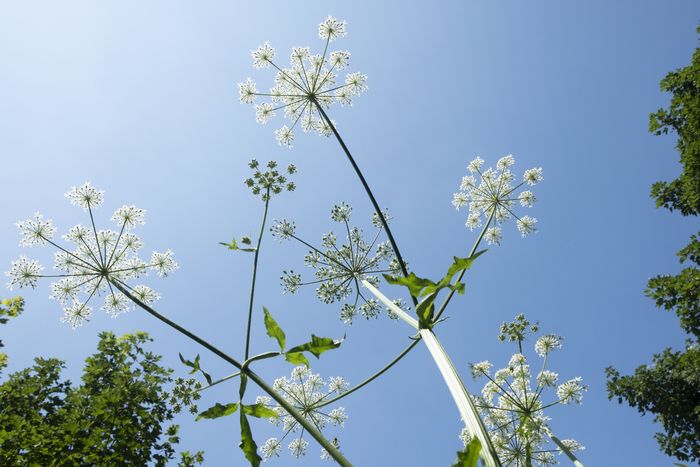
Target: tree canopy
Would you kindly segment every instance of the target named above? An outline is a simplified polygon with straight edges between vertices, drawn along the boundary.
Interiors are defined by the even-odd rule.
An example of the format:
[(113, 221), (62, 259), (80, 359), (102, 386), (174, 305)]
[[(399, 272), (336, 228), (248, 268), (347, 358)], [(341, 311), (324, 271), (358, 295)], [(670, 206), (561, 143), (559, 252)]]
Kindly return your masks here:
[[(118, 337), (106, 331), (100, 334), (97, 352), (86, 360), (80, 386), (75, 386), (60, 376), (65, 363), (53, 358), (36, 358), (33, 366), (10, 375), (0, 386), (0, 465), (164, 465), (175, 456), (175, 445), (179, 442), (177, 425), (164, 425), (173, 418), (174, 411), (168, 404), (168, 394), (164, 386), (171, 382), (171, 370), (158, 365), (161, 357), (145, 350), (142, 346), (150, 340), (146, 333), (139, 332)], [(202, 453), (182, 452), (179, 465), (190, 466), (203, 462)]]
[[(677, 253), (682, 264), (691, 263), (676, 275), (659, 275), (649, 280), (645, 294), (654, 300), (657, 306), (677, 314), (682, 328), (688, 335), (685, 351), (675, 351), (669, 348), (653, 356), (652, 364), (639, 366), (633, 375), (623, 376), (611, 366), (606, 371), (608, 378), (608, 396), (636, 408), (643, 414), (650, 412), (665, 430), (655, 435), (662, 451), (683, 461), (700, 461), (700, 348), (697, 343), (700, 332), (700, 242), (698, 235), (693, 235), (689, 244)], [(669, 109), (661, 109), (650, 115), (650, 132), (659, 135), (674, 131), (678, 134), (677, 148), (681, 156), (682, 174), (672, 182), (657, 182), (652, 187), (651, 196), (656, 199), (657, 206), (679, 211), (684, 216), (700, 214), (700, 47), (695, 52), (690, 65), (670, 73), (661, 81), (661, 89), (672, 94)]]

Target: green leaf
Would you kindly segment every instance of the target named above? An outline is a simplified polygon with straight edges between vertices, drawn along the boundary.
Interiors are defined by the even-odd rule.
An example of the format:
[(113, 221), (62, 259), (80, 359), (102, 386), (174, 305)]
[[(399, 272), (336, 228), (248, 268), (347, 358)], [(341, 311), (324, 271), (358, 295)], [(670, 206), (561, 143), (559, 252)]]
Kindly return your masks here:
[(277, 418), (279, 415), (273, 410), (260, 403), (249, 405), (243, 405), (243, 409), (246, 414), (259, 418)]
[(201, 372), (204, 377), (209, 385), (213, 384), (212, 383), (212, 378), (208, 373), (201, 369), (200, 364), (200, 357), (199, 353), (195, 358), (194, 362), (187, 360), (183, 357), (181, 353), (178, 353), (179, 357), (182, 363), (192, 369), (189, 374), (193, 374), (197, 372), (197, 371)]
[(249, 236), (245, 236), (241, 238), (241, 243), (245, 244), (246, 245), (251, 245), (252, 243), (252, 241), (250, 237)]
[(262, 458), (257, 453), (257, 446), (253, 438), (251, 429), (244, 410), (240, 411), (241, 436), (241, 440), (239, 444), (240, 449), (244, 452), (245, 456), (253, 467), (259, 467)]
[(195, 420), (197, 421), (201, 419), (213, 419), (222, 417), (230, 415), (234, 413), (238, 409), (239, 403), (231, 403), (223, 405), (217, 402), (215, 405), (204, 411), (198, 414)]
[(427, 287), (436, 285), (433, 281), (416, 276), (415, 273), (411, 273), (406, 277), (397, 276), (396, 277), (385, 274), (382, 274), (388, 283), (394, 285), (402, 285), (408, 288), (411, 295), (415, 297), (421, 296), (421, 291)]
[(235, 238), (234, 237), (230, 243), (220, 242), (218, 243), (221, 245), (225, 246), (230, 250), (238, 250), (239, 248), (237, 242)]
[[(235, 238), (229, 243), (219, 242), (219, 244), (224, 246), (231, 250), (237, 250), (247, 252), (254, 252), (257, 250), (254, 248), (240, 248)], [(246, 245), (250, 245), (251, 241), (249, 237), (243, 237), (240, 242)]]
[(285, 334), (278, 324), (273, 318), (267, 309), (263, 306), (264, 316), (264, 323), (268, 336), (277, 340), (281, 352), (283, 352), (286, 344), (286, 338)]
[(308, 368), (310, 364), (308, 360), (305, 355), (301, 352), (287, 352), (285, 355), (285, 360), (295, 365), (303, 364)]
[(461, 271), (470, 269), (473, 262), (481, 255), (488, 250), (482, 250), (469, 257), (465, 258), (454, 257), (454, 261), (448, 270), (447, 274), (451, 277), (455, 275), (456, 273)]
[(464, 451), (457, 452), (457, 461), (453, 463), (451, 467), (477, 467), (481, 445), (478, 438), (473, 438)]
[(416, 312), (418, 316), (419, 320), (419, 328), (424, 329), (430, 329), (433, 323), (432, 323), (434, 312), (434, 301), (437, 296), (437, 292), (433, 292), (421, 301), (416, 308)]
[(451, 284), (454, 275), (462, 271), (469, 269), (475, 259), (487, 250), (483, 250), (467, 258), (454, 257), (453, 262), (444, 277), (440, 279), (437, 283), (429, 279), (418, 277), (414, 273), (410, 273), (407, 277), (396, 277), (384, 274), (383, 275), (387, 282), (393, 285), (402, 285), (408, 288), (411, 295), (415, 297), (427, 296), (443, 289), (448, 288), (463, 295), (465, 288), (464, 284), (459, 282)]
[(288, 353), (307, 351), (311, 353), (318, 358), (319, 358), (321, 354), (329, 350), (340, 347), (342, 341), (336, 341), (331, 338), (323, 337), (319, 337), (313, 334), (312, 335), (311, 341), (301, 345), (289, 349)]

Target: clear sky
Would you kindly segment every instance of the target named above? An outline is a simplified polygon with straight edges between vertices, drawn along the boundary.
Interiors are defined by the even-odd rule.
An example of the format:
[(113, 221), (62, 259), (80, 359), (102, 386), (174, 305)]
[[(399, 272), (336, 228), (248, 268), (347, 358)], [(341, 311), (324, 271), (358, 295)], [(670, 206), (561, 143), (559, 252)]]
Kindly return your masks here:
[[(335, 140), (299, 133), (292, 150), (278, 146), (272, 134), (283, 118), (259, 126), (251, 107), (239, 104), (237, 84), (250, 76), (264, 89), (272, 84), (273, 72), (253, 70), (249, 52), (268, 39), (284, 58), (293, 46), (322, 47), (316, 27), (329, 14), (348, 22), (348, 35), (335, 45), (352, 53), (350, 70), (367, 73), (369, 90), (350, 108), (333, 107), (330, 112), (382, 205), (391, 209), (396, 239), (415, 272), (436, 278), (456, 255), (465, 256), (475, 237), (449, 202), (470, 160), (478, 154), (490, 164), (509, 152), (517, 158), (516, 172), (541, 165), (545, 180), (535, 190), (539, 200), (530, 213), (539, 220), (539, 233), (521, 240), (513, 223), (505, 224), (503, 246), (491, 248), (466, 276), (467, 293), (453, 301), (448, 320), (436, 330), (472, 392), (482, 387), (468, 376), (469, 363), (487, 359), (503, 367), (514, 349), (497, 341), (498, 325), (520, 313), (540, 322), (543, 330), (565, 335), (564, 348), (552, 357), (552, 368), (563, 378), (582, 376), (589, 389), (582, 406), (566, 406), (549, 413), (554, 431), (562, 438), (575, 438), (587, 447), (580, 459), (587, 465), (673, 465), (651, 438), (658, 427), (631, 409), (606, 400), (604, 368), (612, 364), (627, 374), (665, 347), (682, 348), (684, 340), (675, 316), (658, 310), (642, 293), (649, 276), (679, 270), (675, 254), (697, 228), (697, 221), (656, 209), (647, 194), (653, 181), (673, 179), (680, 171), (674, 138), (647, 134), (648, 113), (668, 103), (657, 84), (666, 72), (687, 64), (696, 45), (700, 6), (696, 1), (466, 1), (440, 2), (164, 2), (5, 2), (0, 5), (0, 158), (2, 165), (0, 232), (0, 264), (8, 265), (22, 253), (51, 264), (49, 249), (20, 250), (14, 223), (40, 210), (63, 231), (86, 218), (62, 196), (69, 187), (89, 181), (106, 192), (106, 201), (96, 217), (105, 224), (115, 208), (130, 203), (147, 209), (147, 224), (138, 230), (147, 251), (172, 248), (182, 268), (169, 279), (148, 281), (163, 296), (157, 308), (237, 356), (242, 355), (251, 257), (226, 251), (217, 243), (258, 230), (262, 205), (243, 184), (250, 157), (298, 165), (297, 191), (274, 199), (270, 217), (295, 219), (300, 234), (318, 244), (321, 234), (335, 227), (327, 215), (332, 205), (343, 200), (355, 206), (355, 222), (367, 228), (372, 209)], [(350, 417), (344, 429), (331, 432), (354, 465), (442, 466), (451, 463), (459, 446), (460, 421), (452, 400), (422, 344), (387, 375), (341, 402)], [(384, 317), (347, 326), (338, 321), (338, 306), (320, 304), (310, 288), (294, 296), (282, 295), (278, 278), (284, 268), (305, 271), (302, 248), (264, 238), (252, 351), (274, 350), (262, 327), (261, 306), (269, 307), (294, 343), (312, 333), (347, 338), (342, 348), (313, 363), (314, 371), (358, 383), (392, 358), (409, 342), (410, 329)], [(26, 313), (2, 329), (12, 371), (26, 367), (34, 356), (53, 356), (67, 360), (67, 375), (77, 380), (84, 358), (94, 350), (100, 330), (122, 333), (145, 330), (155, 338), (152, 348), (183, 375), (176, 353), (201, 354), (204, 367), (217, 377), (233, 371), (146, 314), (137, 311), (113, 320), (97, 310), (91, 323), (75, 331), (60, 322), (61, 311), (45, 284), (23, 293), (27, 300)], [(206, 450), (206, 465), (243, 465), (236, 417), (196, 422), (182, 415), (182, 448)], [(207, 393), (200, 407), (237, 400), (236, 383)], [(286, 454), (269, 465), (321, 465), (314, 442), (301, 464)], [(289, 364), (268, 361), (256, 368), (270, 380), (289, 373)], [(252, 422), (258, 444), (279, 432), (265, 421)]]

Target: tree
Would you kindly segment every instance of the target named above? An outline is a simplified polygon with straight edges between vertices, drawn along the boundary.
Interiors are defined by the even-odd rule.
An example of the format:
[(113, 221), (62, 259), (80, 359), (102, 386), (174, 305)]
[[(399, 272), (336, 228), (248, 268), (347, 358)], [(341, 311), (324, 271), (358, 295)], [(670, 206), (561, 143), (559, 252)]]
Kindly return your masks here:
[[(643, 414), (650, 412), (665, 430), (655, 435), (662, 451), (683, 461), (700, 461), (700, 349), (698, 342), (700, 331), (700, 239), (694, 234), (689, 244), (677, 253), (681, 263), (692, 263), (676, 275), (659, 275), (649, 280), (645, 294), (656, 302), (657, 307), (675, 311), (680, 320), (681, 327), (688, 335), (685, 351), (673, 351), (670, 347), (653, 356), (652, 364), (639, 366), (633, 375), (623, 376), (613, 367), (606, 368), (608, 395), (610, 399), (617, 398), (619, 403), (626, 402)], [(670, 73), (661, 81), (661, 90), (672, 93), (669, 109), (661, 109), (650, 115), (649, 131), (657, 135), (675, 131), (678, 136), (677, 148), (681, 156), (682, 173), (674, 181), (653, 183), (650, 195), (656, 199), (657, 206), (679, 211), (684, 216), (700, 214), (700, 47), (695, 52), (690, 65)]]
[[(168, 404), (168, 394), (163, 387), (170, 383), (172, 370), (159, 366), (160, 357), (144, 350), (143, 345), (150, 340), (146, 333), (139, 332), (119, 337), (104, 331), (100, 336), (97, 352), (86, 360), (81, 386), (73, 386), (71, 382), (60, 378), (64, 363), (56, 359), (36, 358), (33, 366), (10, 375), (0, 386), (0, 465), (145, 465), (149, 463), (164, 465), (174, 457), (175, 445), (179, 442), (177, 425), (163, 426), (173, 418), (174, 411)], [(203, 453), (182, 452), (179, 465), (192, 466), (203, 462)]]

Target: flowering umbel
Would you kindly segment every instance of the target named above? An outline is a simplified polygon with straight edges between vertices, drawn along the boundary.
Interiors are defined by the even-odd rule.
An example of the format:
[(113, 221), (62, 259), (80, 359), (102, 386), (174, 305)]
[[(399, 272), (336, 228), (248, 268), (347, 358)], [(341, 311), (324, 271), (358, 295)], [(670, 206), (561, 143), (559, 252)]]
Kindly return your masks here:
[[(320, 431), (329, 424), (342, 427), (348, 418), (343, 407), (338, 407), (327, 411), (326, 406), (331, 398), (347, 391), (348, 384), (343, 377), (331, 377), (327, 384), (319, 374), (314, 374), (306, 366), (300, 366), (293, 369), (289, 378), (285, 377), (279, 378), (274, 382), (274, 388), (309, 421)], [(255, 402), (275, 411), (278, 416), (270, 421), (283, 429), (284, 435), (280, 438), (270, 438), (260, 448), (262, 454), (265, 459), (280, 455), (283, 441), (291, 434), (293, 438), (288, 447), (292, 455), (297, 458), (303, 457), (306, 453), (308, 442), (303, 438), (304, 430), (299, 428), (302, 426), (281, 407), (273, 404), (270, 398), (266, 396), (259, 396)], [(328, 457), (327, 451), (323, 450), (320, 456), (324, 459)]]
[[(524, 466), (536, 465), (545, 466), (558, 464), (554, 454), (562, 454), (562, 448), (549, 445), (554, 436), (549, 427), (550, 418), (544, 415), (544, 410), (558, 404), (581, 403), (586, 387), (579, 376), (558, 385), (559, 374), (546, 369), (549, 353), (562, 347), (562, 337), (549, 333), (538, 338), (534, 346), (536, 354), (543, 359), (540, 370), (532, 381), (531, 367), (523, 351), (522, 345), (528, 332), (537, 332), (538, 325), (531, 325), (521, 313), (510, 323), (503, 323), (499, 339), (518, 342), (518, 352), (511, 357), (508, 366), (491, 374), (492, 364), (487, 361), (471, 364), (473, 378), (484, 377), (488, 380), (482, 391), (482, 396), (475, 401), (490, 432), (492, 441), (503, 465)], [(561, 444), (571, 452), (584, 449), (576, 440), (561, 440)], [(543, 401), (543, 393), (549, 389), (553, 390), (557, 396), (550, 402)], [(463, 433), (460, 437), (467, 444), (470, 438)]]
[(287, 177), (297, 172), (296, 166), (289, 164), (284, 173), (279, 172), (277, 162), (273, 160), (269, 161), (266, 165), (266, 170), (261, 171), (259, 162), (253, 158), (248, 165), (254, 171), (253, 176), (243, 181), (251, 190), (254, 195), (262, 194), (261, 197), (263, 201), (268, 201), (274, 194), (278, 194), (285, 190), (288, 191), (294, 191), (296, 187), (295, 182), (289, 181)]
[(292, 122), (289, 126), (285, 125), (275, 131), (276, 138), (280, 145), (291, 147), (294, 139), (294, 130), (299, 123), (305, 132), (314, 131), (327, 137), (332, 133), (332, 122), (322, 113), (321, 108), (325, 109), (335, 102), (345, 105), (351, 105), (352, 99), (366, 90), (366, 75), (359, 73), (348, 73), (343, 84), (337, 84), (337, 73), (349, 65), (350, 53), (342, 50), (334, 51), (329, 50), (330, 43), (346, 34), (346, 23), (329, 16), (319, 26), (319, 37), (325, 41), (323, 53), (314, 55), (308, 47), (296, 47), (292, 49), (289, 68), (282, 68), (274, 62), (275, 50), (266, 42), (251, 53), (255, 69), (272, 67), (277, 70), (275, 84), (268, 93), (258, 92), (255, 82), (249, 78), (238, 86), (241, 103), (253, 104), (259, 95), (270, 100), (256, 105), (256, 120), (260, 123), (266, 124), (279, 110)]
[(20, 246), (50, 245), (56, 248), (54, 263), (55, 274), (42, 274), (44, 268), (38, 261), (22, 256), (11, 264), (11, 269), (6, 274), (10, 280), (7, 287), (36, 287), (39, 278), (53, 278), (58, 280), (51, 285), (50, 298), (58, 300), (64, 308), (63, 320), (75, 328), (89, 320), (92, 310), (90, 304), (95, 296), (105, 295), (102, 310), (114, 317), (132, 308), (134, 304), (113, 285), (117, 284), (129, 290), (130, 294), (148, 306), (160, 298), (158, 294), (145, 285), (129, 286), (127, 281), (145, 276), (149, 271), (154, 271), (163, 278), (178, 268), (171, 251), (153, 252), (149, 261), (143, 261), (137, 256), (143, 242), (131, 230), (137, 226), (145, 224), (145, 211), (134, 206), (126, 205), (116, 210), (111, 219), (117, 225), (117, 230), (105, 229), (97, 230), (92, 211), (102, 203), (104, 192), (96, 189), (89, 182), (79, 186), (73, 187), (65, 195), (73, 204), (83, 208), (89, 215), (90, 221), (89, 228), (79, 224), (70, 228), (63, 238), (66, 242), (72, 243), (72, 247), (63, 247), (54, 241), (55, 228), (50, 220), (45, 220), (39, 212), (32, 218), (16, 223), (21, 235)]
[(465, 225), (471, 230), (479, 228), (486, 219), (486, 230), (483, 238), (490, 244), (500, 244), (502, 237), (500, 224), (512, 217), (516, 218), (517, 228), (523, 237), (536, 231), (537, 219), (527, 215), (519, 216), (514, 212), (517, 202), (523, 207), (531, 208), (537, 199), (530, 189), (516, 193), (524, 185), (533, 186), (542, 180), (542, 168), (533, 168), (525, 171), (522, 180), (514, 186), (516, 177), (509, 169), (515, 162), (513, 155), (507, 155), (499, 159), (495, 169), (482, 170), (484, 160), (477, 156), (468, 166), (470, 174), (464, 177), (461, 182), (459, 191), (454, 194), (452, 204), (458, 210), (464, 206), (468, 205), (469, 214)]
[[(282, 239), (292, 238), (311, 248), (304, 258), (305, 264), (315, 270), (315, 280), (303, 283), (301, 275), (292, 271), (284, 271), (281, 280), (285, 292), (295, 293), (301, 286), (315, 284), (317, 297), (323, 302), (328, 304), (344, 300), (354, 294), (354, 299), (342, 306), (340, 317), (343, 322), (351, 324), (354, 318), (359, 314), (368, 319), (377, 316), (382, 309), (377, 299), (365, 297), (360, 286), (361, 280), (366, 280), (377, 287), (379, 283), (378, 273), (400, 274), (398, 263), (388, 242), (378, 242), (383, 227), (378, 215), (374, 214), (372, 224), (377, 230), (371, 242), (366, 242), (360, 229), (356, 227), (350, 227), (349, 221), (352, 213), (352, 208), (343, 202), (331, 209), (331, 219), (344, 225), (347, 243), (339, 245), (337, 237), (332, 231), (323, 235), (320, 249), (315, 247), (295, 236), (295, 224), (285, 220), (279, 221), (271, 228), (273, 236)], [(389, 217), (385, 212), (385, 220)]]

